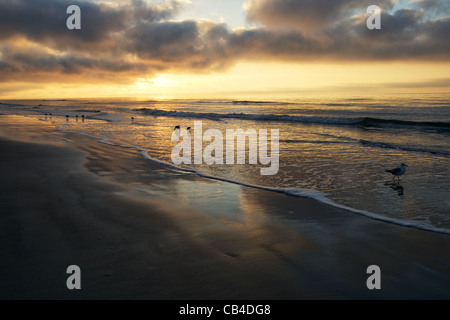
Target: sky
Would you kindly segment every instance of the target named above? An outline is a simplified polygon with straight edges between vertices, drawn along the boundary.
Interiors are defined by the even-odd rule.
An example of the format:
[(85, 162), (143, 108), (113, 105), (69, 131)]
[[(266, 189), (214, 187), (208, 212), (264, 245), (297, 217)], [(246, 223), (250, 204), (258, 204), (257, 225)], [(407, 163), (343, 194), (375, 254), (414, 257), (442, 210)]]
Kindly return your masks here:
[[(115, 97), (126, 97), (143, 99), (297, 97), (307, 94), (321, 95), (371, 93), (419, 93), (450, 92), (450, 0), (260, 0), (57, 0), (0, 0), (0, 99), (41, 99)], [(65, 24), (69, 16), (65, 11), (69, 5), (78, 5), (81, 11), (81, 30), (69, 30)], [(381, 8), (381, 29), (368, 30), (366, 23), (368, 18), (367, 7), (374, 4)]]

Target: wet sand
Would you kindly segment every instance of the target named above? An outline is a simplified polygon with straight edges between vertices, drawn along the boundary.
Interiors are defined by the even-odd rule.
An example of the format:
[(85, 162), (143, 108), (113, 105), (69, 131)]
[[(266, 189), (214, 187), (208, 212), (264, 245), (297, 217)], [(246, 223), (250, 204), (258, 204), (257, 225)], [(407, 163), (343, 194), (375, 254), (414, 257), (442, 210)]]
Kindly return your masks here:
[[(322, 204), (316, 201), (206, 179), (145, 160), (137, 151), (102, 144), (91, 138), (55, 131), (51, 125), (31, 118), (0, 115), (0, 172), (1, 178), (0, 191), (0, 299), (304, 299), (450, 299), (450, 236), (379, 222)], [(77, 264), (81, 269), (81, 290), (71, 291), (66, 288), (66, 268)], [(381, 269), (381, 290), (368, 290), (366, 268), (377, 264)]]

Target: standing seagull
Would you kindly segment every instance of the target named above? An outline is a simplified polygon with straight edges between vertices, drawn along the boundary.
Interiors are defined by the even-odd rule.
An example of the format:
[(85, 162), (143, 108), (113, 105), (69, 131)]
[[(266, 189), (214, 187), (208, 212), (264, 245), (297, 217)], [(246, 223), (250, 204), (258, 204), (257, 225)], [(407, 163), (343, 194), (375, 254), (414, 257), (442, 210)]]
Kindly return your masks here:
[(398, 178), (398, 183), (400, 180), (400, 176), (404, 174), (406, 171), (407, 164), (401, 163), (400, 167), (394, 168), (396, 169), (387, 170), (385, 171), (391, 173), (393, 176), (394, 182), (396, 177)]

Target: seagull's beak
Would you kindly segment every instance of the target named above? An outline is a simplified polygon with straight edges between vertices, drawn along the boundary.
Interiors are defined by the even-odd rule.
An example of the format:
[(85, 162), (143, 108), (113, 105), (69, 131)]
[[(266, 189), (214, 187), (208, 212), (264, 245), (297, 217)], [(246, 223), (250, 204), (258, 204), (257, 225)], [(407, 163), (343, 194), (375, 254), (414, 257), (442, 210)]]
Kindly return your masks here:
[(406, 168), (407, 167), (409, 166), (405, 164)]

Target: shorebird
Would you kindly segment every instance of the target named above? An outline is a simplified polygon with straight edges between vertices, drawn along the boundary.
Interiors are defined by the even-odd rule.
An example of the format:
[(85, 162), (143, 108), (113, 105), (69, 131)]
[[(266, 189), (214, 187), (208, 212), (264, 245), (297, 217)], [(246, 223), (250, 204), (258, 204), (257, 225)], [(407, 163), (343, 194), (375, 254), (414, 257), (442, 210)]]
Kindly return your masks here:
[(398, 178), (398, 181), (400, 181), (400, 176), (404, 174), (406, 171), (407, 164), (401, 163), (400, 167), (398, 167), (394, 169), (386, 170), (386, 172), (388, 172), (392, 174), (393, 176), (394, 182), (396, 177)]

